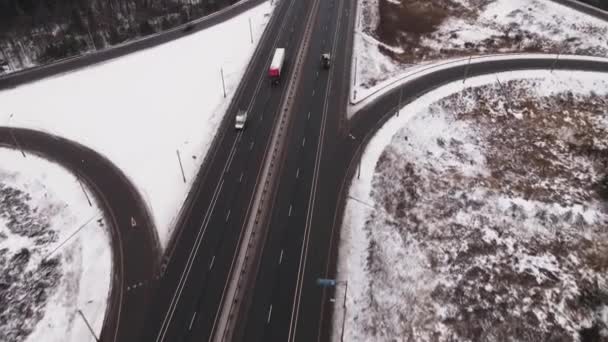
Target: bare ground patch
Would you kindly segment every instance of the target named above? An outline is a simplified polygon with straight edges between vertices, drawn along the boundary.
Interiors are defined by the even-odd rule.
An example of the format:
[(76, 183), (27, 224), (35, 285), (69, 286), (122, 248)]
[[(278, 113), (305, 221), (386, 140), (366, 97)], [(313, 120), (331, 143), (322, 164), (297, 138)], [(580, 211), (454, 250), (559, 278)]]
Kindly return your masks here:
[(441, 341), (608, 341), (608, 239), (606, 201), (606, 186), (608, 158), (608, 95), (561, 92), (544, 95), (534, 91), (543, 85), (534, 80), (519, 80), (468, 89), (435, 103), (428, 112), (400, 131), (378, 160), (371, 194), (377, 208), (364, 224), (369, 240), (366, 270), (370, 282), (365, 298), (359, 298), (366, 310), (354, 317), (357, 328), (370, 340)]
[(608, 57), (608, 25), (596, 19), (547, 1), (532, 0), (528, 1), (518, 0), (361, 0), (359, 6), (362, 16), (361, 34), (366, 35), (380, 42), (361, 49), (374, 48), (397, 63), (405, 65), (415, 64), (420, 62), (472, 55), (517, 52), (532, 52), (574, 54)]

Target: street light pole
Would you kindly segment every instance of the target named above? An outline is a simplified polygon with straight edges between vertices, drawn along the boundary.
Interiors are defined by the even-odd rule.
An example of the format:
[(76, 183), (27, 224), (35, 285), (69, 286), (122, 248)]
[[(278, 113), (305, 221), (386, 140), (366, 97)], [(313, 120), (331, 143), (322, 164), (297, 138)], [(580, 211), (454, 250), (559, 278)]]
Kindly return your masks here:
[(469, 70), (472, 57), (472, 55), (470, 55), (468, 61), (467, 65), (465, 67), (464, 71), (463, 84), (465, 83), (468, 75)]
[(343, 281), (338, 283), (340, 283), (346, 284), (345, 285), (345, 290), (343, 300), (343, 318), (342, 323), (341, 338), (341, 342), (342, 342), (345, 340), (343, 339), (345, 327), (346, 312), (347, 310), (346, 305), (346, 301), (348, 286), (348, 281)]
[(22, 148), (19, 144), (13, 131), (11, 126), (10, 125), (10, 120), (11, 120), (13, 116), (13, 112), (9, 115), (9, 119), (7, 121), (7, 126), (12, 139), (15, 145), (20, 151), (24, 158), (26, 158), (26, 156), (23, 149)]
[(559, 58), (561, 50), (558, 50), (556, 57), (552, 64), (550, 71), (550, 73), (553, 73), (554, 70)]
[[(319, 278), (317, 280), (317, 285), (325, 288), (330, 287), (337, 288), (338, 285), (345, 284), (345, 290), (343, 298), (343, 315), (341, 333), (341, 342), (345, 341), (343, 338), (345, 329), (346, 309), (346, 301), (348, 286), (348, 281), (336, 281), (335, 279)], [(336, 302), (332, 297), (331, 302)]]
[(400, 88), (399, 92), (399, 96), (397, 108), (396, 115), (398, 118), (400, 111), (401, 107), (402, 95), (402, 88)]
[(252, 30), (251, 18), (249, 18), (249, 25), (250, 35), (251, 43), (253, 43), (253, 39)]
[(89, 323), (83, 313), (79, 308), (78, 311), (78, 312), (84, 321), (91, 334), (94, 338), (96, 342), (99, 342), (99, 338), (97, 337)]

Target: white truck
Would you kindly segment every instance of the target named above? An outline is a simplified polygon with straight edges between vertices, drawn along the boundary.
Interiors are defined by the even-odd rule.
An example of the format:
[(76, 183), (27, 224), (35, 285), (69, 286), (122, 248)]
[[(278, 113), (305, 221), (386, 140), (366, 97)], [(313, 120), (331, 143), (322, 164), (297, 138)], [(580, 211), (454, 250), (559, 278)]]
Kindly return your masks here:
[(281, 74), (284, 63), (285, 57), (285, 48), (276, 48), (268, 73), (271, 80), (272, 84), (278, 84), (280, 81)]

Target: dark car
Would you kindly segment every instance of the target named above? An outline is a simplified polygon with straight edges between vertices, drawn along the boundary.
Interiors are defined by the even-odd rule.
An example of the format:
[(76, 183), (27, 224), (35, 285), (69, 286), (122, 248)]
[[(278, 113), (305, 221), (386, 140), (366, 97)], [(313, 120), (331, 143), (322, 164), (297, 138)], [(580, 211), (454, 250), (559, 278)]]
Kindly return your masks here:
[(321, 55), (321, 63), (323, 67), (323, 68), (327, 69), (330, 67), (331, 63), (331, 56), (329, 53), (325, 53)]

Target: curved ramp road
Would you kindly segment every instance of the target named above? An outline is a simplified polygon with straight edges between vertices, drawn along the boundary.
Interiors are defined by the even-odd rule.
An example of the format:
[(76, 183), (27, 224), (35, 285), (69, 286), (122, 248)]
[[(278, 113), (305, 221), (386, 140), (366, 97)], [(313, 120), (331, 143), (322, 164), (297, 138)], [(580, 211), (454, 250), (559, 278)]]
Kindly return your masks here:
[[(81, 55), (68, 58), (45, 65), (30, 68), (4, 75), (0, 75), (0, 90), (15, 87), (22, 84), (38, 80), (63, 73), (72, 71), (119, 57), (168, 42), (207, 28), (232, 18), (262, 3), (267, 0), (242, 0), (217, 12), (172, 29), (131, 41), (128, 41), (119, 45)], [(183, 32), (185, 27), (192, 25), (192, 29), (187, 32)]]
[(587, 4), (576, 0), (550, 0), (556, 3), (563, 5), (597, 18), (608, 22), (608, 12)]
[(32, 153), (62, 165), (83, 181), (93, 192), (109, 222), (111, 240), (113, 271), (110, 294), (104, 322), (100, 336), (100, 341), (136, 341), (144, 327), (144, 318), (140, 313), (146, 308), (149, 301), (151, 284), (155, 282), (158, 275), (159, 258), (161, 250), (157, 234), (150, 215), (138, 192), (122, 172), (108, 160), (94, 151), (77, 143), (49, 134), (37, 131), (17, 128), (0, 127), (0, 146), (22, 149), (27, 154)]
[[(326, 168), (320, 181), (320, 193), (316, 196), (323, 199), (317, 206), (317, 214), (313, 220), (313, 227), (324, 227), (313, 231), (311, 239), (315, 244), (317, 252), (311, 256), (309, 272), (302, 296), (304, 319), (300, 320), (301, 328), (297, 341), (329, 341), (332, 310), (335, 304), (328, 301), (335, 296), (334, 289), (322, 290), (315, 286), (316, 277), (334, 278), (336, 274), (335, 266), (337, 254), (338, 237), (347, 193), (351, 179), (356, 175), (358, 162), (365, 145), (378, 129), (400, 108), (412, 102), (425, 93), (448, 83), (462, 80), (466, 66), (462, 65), (438, 71), (406, 83), (392, 90), (360, 110), (352, 120), (348, 135), (335, 139), (333, 151), (322, 158), (332, 166)], [(471, 64), (467, 77), (516, 70), (548, 69), (555, 59), (549, 57), (542, 59), (519, 58), (505, 61), (488, 61)], [(603, 72), (608, 73), (608, 62), (598, 62), (586, 60), (562, 60), (554, 68), (561, 70), (569, 70)], [(401, 105), (398, 104), (401, 96)]]

